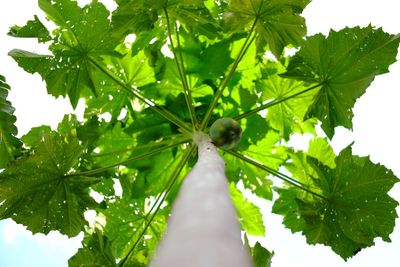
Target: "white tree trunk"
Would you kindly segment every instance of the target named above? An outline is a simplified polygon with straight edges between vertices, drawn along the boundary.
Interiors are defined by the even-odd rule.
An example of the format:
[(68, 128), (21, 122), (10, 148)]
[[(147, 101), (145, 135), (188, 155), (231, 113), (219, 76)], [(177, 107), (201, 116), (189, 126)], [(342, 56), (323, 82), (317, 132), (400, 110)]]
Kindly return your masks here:
[(207, 135), (199, 133), (195, 135), (195, 141), (199, 148), (199, 157), (198, 161), (184, 181), (172, 209), (172, 214), (168, 222), (168, 228), (164, 238), (159, 247), (151, 266), (158, 267), (251, 267), (252, 263), (249, 253), (244, 247), (241, 240), (241, 228), (237, 218), (235, 209), (230, 198), (227, 179), (225, 175), (225, 164)]

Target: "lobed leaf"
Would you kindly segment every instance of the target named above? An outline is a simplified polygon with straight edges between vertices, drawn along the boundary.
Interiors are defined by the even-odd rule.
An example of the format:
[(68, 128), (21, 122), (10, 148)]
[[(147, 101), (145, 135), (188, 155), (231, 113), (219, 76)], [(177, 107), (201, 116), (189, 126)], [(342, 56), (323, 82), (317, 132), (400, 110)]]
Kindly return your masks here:
[(304, 18), (299, 15), (310, 1), (306, 0), (230, 0), (228, 10), (225, 14), (225, 19), (228, 29), (233, 30), (238, 30), (243, 31), (250, 24), (255, 22), (255, 29), (257, 33), (257, 49), (258, 53), (264, 54), (267, 43), (269, 48), (274, 55), (279, 58), (284, 48), (289, 44), (296, 45), (300, 44), (303, 37), (306, 33), (306, 27)]
[(306, 90), (310, 87), (302, 82), (290, 79), (280, 77), (279, 73), (285, 72), (285, 68), (279, 63), (274, 63), (270, 64), (267, 64), (263, 70), (263, 74), (264, 78), (257, 81), (256, 84), (257, 91), (262, 93), (261, 97), (263, 101), (279, 100), (288, 98), (286, 100), (268, 108), (268, 112), (266, 117), (271, 126), (278, 131), (285, 140), (288, 140), (290, 136), (303, 121), (303, 119), (309, 107), (313, 102), (313, 98), (317, 92), (314, 90), (308, 91)]
[(117, 267), (116, 260), (113, 252), (111, 248), (113, 242), (108, 239), (107, 237), (102, 234), (101, 230), (95, 229), (95, 232), (88, 237), (84, 239), (83, 247), (79, 249), (77, 253), (69, 259), (68, 264), (69, 267), (80, 267), (84, 266), (91, 267)]
[(400, 35), (391, 35), (386, 33), (381, 29), (375, 29), (371, 26), (364, 28), (346, 28), (337, 32), (332, 30), (327, 38), (320, 34), (310, 37), (304, 41), (299, 52), (292, 58), (286, 72), (283, 77), (298, 79), (307, 82), (323, 84), (315, 96), (312, 104), (308, 109), (306, 117), (317, 117), (322, 123), (322, 127), (327, 135), (332, 138), (335, 126), (343, 126), (351, 130), (353, 113), (352, 109), (356, 101), (364, 92), (377, 75), (388, 72), (389, 65), (395, 62), (400, 39)]
[(301, 194), (296, 188), (278, 189), (280, 195), (273, 207), (273, 212), (284, 216), (283, 224), (294, 232), (302, 232), (306, 237), (307, 243), (312, 244), (320, 243), (329, 246), (345, 260), (357, 253), (362, 249), (373, 245), (375, 237), (380, 237), (385, 241), (390, 241), (389, 235), (393, 230), (397, 216), (395, 209), (398, 203), (387, 194), (392, 187), (398, 180), (391, 171), (378, 164), (374, 164), (366, 157), (359, 157), (351, 155), (351, 148), (349, 147), (342, 151), (335, 161), (336, 167), (332, 169), (312, 158), (307, 158), (318, 177), (314, 177), (315, 185), (327, 199), (319, 198), (305, 194)]
[[(95, 1), (81, 9), (76, 2), (67, 0), (39, 0), (39, 6), (47, 15), (49, 19), (53, 20), (59, 27), (53, 32), (54, 36), (52, 45), (49, 48), (53, 54), (51, 55), (40, 55), (20, 50), (13, 50), (8, 54), (15, 59), (20, 66), (30, 73), (39, 73), (46, 82), (48, 93), (55, 96), (68, 96), (73, 107), (77, 107), (76, 106), (80, 97), (92, 94), (97, 95), (96, 87), (93, 80), (93, 76), (96, 69), (93, 65), (92, 61), (98, 58), (102, 55), (112, 54), (114, 49), (118, 44), (118, 39), (113, 37), (109, 19), (109, 11), (101, 4)], [(29, 27), (29, 24), (24, 28)]]
[[(112, 246), (112, 250), (117, 257), (118, 258), (123, 258), (129, 251), (138, 238), (140, 233), (143, 229), (148, 217), (147, 213), (149, 208), (149, 205), (144, 199), (133, 199), (126, 195), (122, 198), (118, 198), (114, 201), (107, 204), (107, 209), (101, 212), (107, 217), (107, 223), (104, 230), (105, 234), (113, 241)], [(150, 258), (154, 253), (162, 234), (166, 227), (166, 214), (165, 210), (158, 213), (155, 217), (147, 234), (148, 238), (140, 240), (135, 251), (129, 259), (130, 264), (138, 264), (136, 266), (146, 266), (149, 262)]]
[(17, 222), (23, 224), (34, 233), (48, 233), (52, 230), (56, 230), (71, 237), (78, 234), (86, 224), (83, 214), (87, 208), (98, 206), (89, 195), (89, 187), (99, 181), (97, 178), (78, 176), (65, 176), (78, 165), (78, 160), (83, 151), (83, 147), (79, 143), (78, 139), (72, 134), (64, 136), (42, 127), (26, 135), (22, 140), (27, 140), (31, 148), (30, 153), (23, 156), (10, 164), (0, 175), (0, 219), (11, 218)]
[(9, 33), (7, 34), (14, 37), (29, 38), (36, 38), (41, 42), (46, 42), (52, 40), (52, 38), (48, 30), (47, 29), (38, 18), (35, 14), (34, 19), (35, 20), (28, 21), (26, 25), (21, 27), (16, 25), (11, 27)]

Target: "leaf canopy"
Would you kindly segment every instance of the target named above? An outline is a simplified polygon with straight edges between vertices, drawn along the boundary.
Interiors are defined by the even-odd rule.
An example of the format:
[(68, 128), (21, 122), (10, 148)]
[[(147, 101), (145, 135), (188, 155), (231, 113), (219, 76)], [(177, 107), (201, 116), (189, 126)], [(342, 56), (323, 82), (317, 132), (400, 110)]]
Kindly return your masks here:
[[(279, 193), (273, 211), (284, 216), (284, 225), (294, 232), (302, 232), (310, 244), (320, 243), (329, 246), (345, 260), (361, 249), (372, 245), (376, 236), (388, 241), (394, 226), (397, 202), (386, 193), (398, 180), (391, 171), (365, 157), (353, 156), (350, 146), (336, 156), (327, 139), (317, 135), (316, 126), (320, 124), (328, 138), (332, 138), (336, 126), (352, 127), (353, 106), (377, 75), (385, 73), (395, 60), (399, 42), (399, 35), (391, 35), (371, 26), (350, 28), (332, 32), (326, 37), (321, 34), (306, 37), (305, 19), (300, 16), (309, 0), (233, 0), (229, 1), (197, 0), (154, 0), (148, 1), (116, 0), (117, 8), (111, 12), (101, 3), (95, 0), (84, 6), (73, 0), (39, 0), (39, 6), (56, 28), (50, 32), (36, 16), (24, 26), (12, 26), (8, 35), (23, 38), (35, 38), (49, 46), (49, 54), (43, 55), (16, 49), (9, 53), (26, 72), (40, 74), (50, 95), (68, 98), (74, 108), (80, 101), (85, 104), (84, 119), (79, 121), (76, 116), (66, 116), (55, 131), (45, 125), (34, 128), (20, 139), (16, 138), (14, 110), (7, 98), (9, 87), (1, 75), (0, 84), (0, 219), (10, 218), (25, 225), (33, 232), (47, 233), (53, 229), (72, 237), (85, 231), (83, 246), (69, 262), (69, 266), (147, 266), (165, 229), (171, 206), (185, 176), (198, 159), (192, 141), (192, 133), (198, 131), (208, 132), (210, 125), (221, 116), (235, 118), (242, 126), (242, 140), (234, 150), (220, 150), (226, 164), (226, 173), (231, 185), (231, 193), (243, 229), (248, 235), (263, 236), (266, 231), (259, 207), (244, 197), (237, 187), (239, 183), (260, 198), (273, 201), (273, 189)], [(265, 266), (271, 262), (272, 254), (257, 242), (250, 250), (256, 266)], [(295, 133), (314, 135), (306, 152), (289, 147), (288, 142)], [(84, 217), (84, 212), (95, 212), (97, 220), (93, 227)], [(297, 48), (294, 56), (286, 56), (285, 48)], [(277, 188), (276, 178), (284, 181)]]

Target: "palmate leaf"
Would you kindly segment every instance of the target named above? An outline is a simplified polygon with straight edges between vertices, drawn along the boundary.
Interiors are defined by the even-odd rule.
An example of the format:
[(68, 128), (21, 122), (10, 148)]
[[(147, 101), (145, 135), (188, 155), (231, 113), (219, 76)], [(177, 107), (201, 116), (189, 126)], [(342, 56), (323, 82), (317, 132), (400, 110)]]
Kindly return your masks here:
[(225, 162), (227, 163), (226, 169), (226, 173), (229, 180), (233, 182), (237, 182), (241, 179), (245, 188), (250, 190), (259, 197), (264, 199), (271, 200), (272, 198), (272, 181), (266, 178), (266, 172), (258, 168), (248, 164), (240, 159), (237, 158), (229, 154), (225, 154), (223, 157)]
[[(100, 136), (95, 144), (96, 144), (97, 153), (93, 155), (92, 162), (96, 165), (101, 166), (105, 166), (110, 165), (117, 162), (120, 162), (127, 159), (129, 155), (127, 152), (123, 153), (125, 149), (133, 147), (134, 144), (132, 136), (124, 132), (124, 128), (121, 127), (121, 123), (117, 123), (117, 124), (109, 128)], [(106, 154), (105, 156), (101, 156), (102, 154)], [(123, 152), (117, 152), (121, 150)]]
[(107, 237), (102, 234), (101, 230), (96, 229), (94, 233), (90, 235), (84, 240), (83, 247), (78, 250), (77, 254), (70, 258), (68, 262), (68, 266), (73, 267), (83, 267), (81, 266), (90, 267), (115, 267), (117, 266), (115, 257), (111, 247), (113, 243)]
[[(243, 154), (261, 162), (265, 165), (269, 167), (274, 169), (278, 169), (280, 165), (284, 162), (287, 156), (284, 147), (276, 144), (280, 141), (279, 134), (273, 131), (269, 131), (262, 140), (259, 141), (255, 144), (250, 146), (248, 149), (241, 151)], [(240, 144), (237, 149), (240, 150)]]
[[(138, 34), (141, 32), (150, 30), (156, 26), (160, 17), (165, 17), (165, 9), (170, 14), (168, 15), (173, 22), (178, 21), (184, 25), (192, 32), (198, 32), (211, 38), (216, 38), (218, 26), (215, 22), (209, 11), (204, 4), (204, 0), (187, 0), (183, 1), (177, 0), (138, 0), (117, 0), (118, 7), (113, 13), (112, 22), (113, 20), (113, 28), (117, 35), (125, 36), (130, 33)], [(161, 36), (153, 36), (157, 38)]]
[(15, 110), (7, 99), (8, 93), (10, 89), (9, 85), (6, 82), (4, 77), (0, 75), (0, 169), (4, 168), (9, 162), (13, 160), (15, 156), (19, 154), (19, 150), (22, 145), (18, 138), (16, 138), (17, 133), (17, 129), (15, 125), (16, 118), (13, 114)]
[[(106, 210), (100, 211), (107, 217), (107, 223), (104, 232), (109, 239), (113, 240), (112, 246), (112, 251), (117, 258), (124, 258), (138, 238), (140, 233), (143, 229), (149, 217), (146, 217), (149, 207), (146, 203), (144, 199), (131, 199), (128, 195), (124, 195), (123, 198), (118, 198), (113, 202), (108, 204)], [(147, 232), (148, 238), (142, 240), (138, 243), (134, 253), (126, 266), (147, 266), (147, 265), (157, 246), (158, 242), (162, 237), (162, 234), (166, 227), (166, 222), (168, 211), (168, 206), (165, 210), (161, 210), (155, 217), (150, 228)]]
[[(68, 0), (39, 0), (39, 6), (47, 15), (52, 20), (60, 27), (53, 32), (54, 36), (50, 49), (54, 55), (40, 55), (20, 50), (14, 50), (9, 53), (17, 62), (20, 66), (30, 73), (39, 73), (46, 82), (49, 94), (56, 96), (69, 96), (72, 106), (75, 108), (80, 97), (92, 94), (97, 94), (92, 75), (94, 70), (91, 60), (100, 56), (112, 53), (119, 40), (113, 37), (109, 19), (109, 11), (101, 4), (96, 1), (82, 8), (78, 6), (77, 2)], [(27, 25), (22, 28), (29, 28), (29, 21)]]
[[(180, 40), (180, 47), (177, 47), (177, 41), (174, 41), (174, 48), (177, 54), (182, 54), (186, 76), (187, 76), (189, 90), (195, 99), (201, 97), (213, 94), (213, 88), (208, 84), (218, 85), (226, 70), (232, 62), (230, 47), (237, 37), (217, 42), (210, 44), (206, 41), (202, 41), (198, 36), (194, 36), (186, 31), (181, 27), (178, 32)], [(161, 55), (157, 59), (157, 63), (160, 67), (156, 75), (158, 82), (141, 88), (142, 92), (148, 97), (164, 98), (170, 95), (176, 96), (183, 92), (183, 86), (175, 60)], [(215, 57), (216, 53), (220, 56)], [(161, 101), (157, 103), (163, 104)], [(173, 49), (170, 45), (171, 51)]]
[(95, 178), (78, 176), (69, 177), (65, 176), (71, 169), (76, 167), (79, 158), (84, 149), (72, 132), (67, 136), (62, 136), (46, 127), (41, 127), (32, 131), (22, 139), (27, 140), (31, 149), (29, 153), (12, 162), (0, 175), (0, 219), (11, 218), (17, 222), (23, 224), (34, 233), (48, 233), (52, 230), (56, 230), (71, 237), (77, 235), (83, 228), (86, 223), (83, 214), (86, 209), (98, 206), (89, 195), (89, 187), (99, 181)]
[(306, 237), (308, 244), (314, 244), (320, 243), (329, 246), (344, 259), (348, 259), (364, 248), (374, 244), (374, 238), (380, 237), (385, 241), (390, 241), (389, 235), (393, 230), (397, 216), (395, 209), (398, 203), (390, 197), (387, 193), (398, 180), (391, 171), (378, 164), (374, 164), (366, 157), (352, 156), (351, 148), (349, 147), (342, 151), (335, 161), (337, 167), (332, 169), (312, 158), (308, 159), (318, 177), (314, 177), (315, 185), (327, 199), (301, 194), (297, 189), (279, 189), (280, 198), (274, 203), (273, 212), (284, 216), (284, 225), (294, 232), (302, 232)]
[(257, 81), (256, 86), (256, 90), (262, 93), (261, 97), (263, 101), (277, 100), (287, 98), (287, 100), (268, 108), (268, 112), (266, 117), (271, 126), (278, 131), (285, 140), (288, 140), (291, 134), (303, 124), (303, 119), (310, 105), (312, 104), (313, 98), (317, 92), (316, 90), (312, 90), (305, 92), (309, 86), (307, 86), (302, 82), (290, 79), (284, 79), (278, 75), (286, 70), (280, 63), (272, 63), (266, 65), (263, 71), (264, 78)]
[(274, 55), (279, 58), (284, 48), (290, 44), (297, 45), (301, 43), (302, 38), (306, 33), (306, 27), (304, 18), (299, 15), (310, 1), (308, 0), (230, 0), (229, 5), (228, 12), (224, 13), (227, 26), (230, 30), (238, 30), (243, 31), (245, 26), (251, 25), (257, 19), (255, 29), (258, 34), (257, 39), (257, 52), (264, 54), (266, 43)]
[(389, 65), (395, 62), (400, 39), (400, 35), (391, 35), (370, 26), (365, 28), (346, 28), (338, 32), (332, 30), (327, 38), (320, 34), (310, 37), (301, 45), (301, 49), (291, 60), (286, 73), (282, 76), (313, 83), (323, 83), (322, 87), (316, 95), (313, 103), (308, 110), (306, 117), (316, 117), (322, 121), (322, 127), (328, 136), (333, 137), (335, 126), (342, 126), (351, 129), (353, 113), (352, 109), (357, 98), (361, 96), (377, 75), (388, 72)]
[[(85, 117), (100, 116), (103, 114), (108, 112), (112, 116), (111, 123), (116, 122), (123, 109), (129, 105), (132, 98), (130, 94), (126, 91), (121, 89), (121, 86), (102, 73), (96, 73), (96, 75), (92, 75), (92, 79), (97, 90), (97, 97), (88, 99), (86, 103), (88, 107), (85, 110)], [(104, 56), (103, 61), (108, 67), (124, 84), (137, 88), (155, 82), (155, 74), (153, 69), (150, 65), (148, 59), (142, 51), (133, 56), (128, 49), (124, 49), (120, 48), (118, 52), (125, 55), (121, 57)]]
[(22, 27), (16, 25), (10, 28), (8, 35), (15, 37), (36, 38), (41, 42), (46, 42), (52, 40), (52, 38), (50, 34), (46, 28), (41, 22), (35, 14), (34, 19), (35, 20), (28, 21), (26, 25)]
[[(323, 194), (322, 189), (315, 185), (314, 181), (314, 177), (317, 177), (317, 173), (308, 162), (309, 157), (316, 159), (323, 164), (331, 168), (335, 168), (336, 166), (335, 160), (336, 156), (332, 148), (329, 144), (325, 138), (315, 138), (317, 139), (310, 140), (308, 150), (307, 152), (301, 151), (293, 151), (289, 148), (288, 155), (290, 159), (283, 165), (285, 169), (289, 171), (294, 178), (300, 182), (308, 186), (308, 188), (319, 194)], [(304, 194), (308, 194), (305, 191)]]
[[(259, 197), (264, 199), (271, 200), (272, 198), (272, 181), (266, 178), (268, 173), (257, 167), (249, 164), (242, 159), (234, 156), (226, 152), (223, 156), (226, 166), (226, 171), (228, 179), (236, 183), (240, 180), (242, 181), (245, 188), (250, 190)], [(261, 138), (257, 137), (257, 141), (250, 145), (243, 145), (241, 142), (237, 148), (244, 156), (248, 156), (258, 161), (272, 169), (277, 170), (280, 165), (286, 160), (287, 156), (283, 147), (276, 146), (276, 144), (280, 139), (278, 134), (273, 131), (266, 132), (260, 131), (264, 134)], [(246, 133), (246, 129), (243, 134), (244, 136)], [(248, 130), (249, 133), (252, 130)]]

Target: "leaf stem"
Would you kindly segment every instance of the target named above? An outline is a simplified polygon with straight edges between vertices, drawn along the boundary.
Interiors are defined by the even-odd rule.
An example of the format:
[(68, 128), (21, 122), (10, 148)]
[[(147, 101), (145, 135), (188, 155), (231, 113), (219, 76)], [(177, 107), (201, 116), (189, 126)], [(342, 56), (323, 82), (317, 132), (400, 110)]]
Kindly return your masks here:
[(325, 83), (319, 83), (304, 90), (287, 97), (281, 98), (277, 98), (252, 110), (245, 112), (233, 119), (238, 120), (240, 120), (247, 117), (255, 114), (262, 110), (269, 108), (273, 106), (281, 103), (310, 91), (319, 87), (323, 85)]
[[(168, 181), (165, 187), (165, 191), (159, 195), (158, 199), (156, 200), (146, 217), (145, 220), (147, 221), (142, 231), (140, 233), (138, 237), (133, 245), (125, 257), (118, 263), (118, 267), (122, 267), (130, 257), (139, 242), (142, 238), (149, 227), (151, 223), (160, 209), (162, 204), (172, 188), (180, 174), (183, 168), (186, 164), (191, 154), (195, 147), (192, 145), (186, 152), (173, 173), (172, 177)], [(157, 204), (156, 209), (152, 215), (151, 212)], [(149, 217), (148, 221), (147, 218), (151, 214), (150, 219)]]
[(176, 142), (177, 140), (182, 141), (190, 141), (191, 139), (191, 137), (183, 136), (173, 139), (160, 141), (158, 142), (154, 142), (139, 146), (132, 147), (124, 149), (117, 150), (109, 152), (104, 153), (100, 153), (91, 155), (91, 157), (103, 157), (113, 155), (122, 154), (126, 152), (128, 152), (145, 149), (150, 148), (151, 148), (162, 145), (169, 144), (172, 142)]
[(170, 26), (170, 22), (168, 12), (166, 8), (164, 8), (165, 18), (166, 16), (168, 34), (169, 40), (171, 44), (172, 53), (173, 53), (175, 61), (183, 87), (184, 94), (186, 102), (190, 115), (193, 129), (196, 129), (197, 125), (197, 120), (194, 108), (194, 103), (188, 84), (182, 53), (177, 25), (175, 24), (178, 48), (179, 57), (178, 58), (172, 37), (172, 31)]
[(246, 39), (229, 72), (219, 87), (215, 95), (211, 104), (208, 109), (204, 118), (201, 123), (200, 130), (203, 131), (207, 126), (212, 115), (212, 113), (224, 91), (236, 70), (241, 60), (248, 49), (250, 45), (254, 38), (251, 38), (258, 19), (259, 18), (256, 18), (252, 26)]
[(141, 154), (126, 160), (116, 163), (103, 167), (91, 170), (81, 172), (77, 172), (65, 175), (64, 177), (81, 176), (89, 176), (91, 175), (100, 173), (112, 168), (129, 163), (141, 159), (154, 155), (163, 151), (167, 149), (175, 147), (179, 145), (188, 141), (188, 139), (182, 139), (184, 140), (179, 140), (179, 141), (169, 145), (158, 148), (156, 148), (153, 150), (149, 152)]
[(178, 117), (174, 114), (170, 112), (166, 109), (158, 105), (151, 100), (147, 98), (135, 89), (125, 83), (113, 73), (109, 71), (106, 67), (103, 66), (95, 60), (89, 56), (89, 61), (98, 69), (120, 86), (126, 91), (134, 96), (147, 105), (153, 110), (165, 118), (172, 123), (181, 128), (187, 133), (191, 133), (192, 129), (187, 125)]
[(232, 155), (261, 169), (275, 176), (280, 179), (289, 183), (302, 190), (312, 194), (313, 195), (326, 200), (328, 198), (316, 192), (315, 192), (308, 188), (307, 187), (309, 186), (293, 178), (271, 168), (245, 155), (243, 155), (235, 151), (225, 151), (228, 153)]

